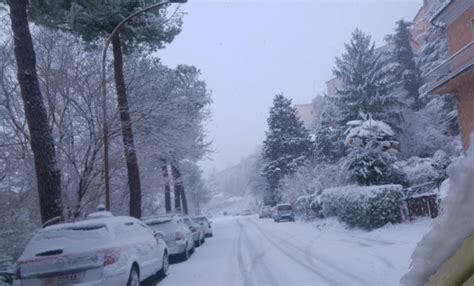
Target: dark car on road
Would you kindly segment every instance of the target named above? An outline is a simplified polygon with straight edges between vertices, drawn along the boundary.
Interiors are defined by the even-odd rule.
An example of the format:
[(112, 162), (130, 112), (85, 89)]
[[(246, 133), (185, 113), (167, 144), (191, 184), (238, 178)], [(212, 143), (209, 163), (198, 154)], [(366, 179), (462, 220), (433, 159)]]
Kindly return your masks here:
[(286, 203), (284, 204), (278, 204), (274, 209), (273, 217), (275, 222), (279, 222), (284, 220), (291, 221), (295, 222), (295, 217), (293, 209), (291, 204)]

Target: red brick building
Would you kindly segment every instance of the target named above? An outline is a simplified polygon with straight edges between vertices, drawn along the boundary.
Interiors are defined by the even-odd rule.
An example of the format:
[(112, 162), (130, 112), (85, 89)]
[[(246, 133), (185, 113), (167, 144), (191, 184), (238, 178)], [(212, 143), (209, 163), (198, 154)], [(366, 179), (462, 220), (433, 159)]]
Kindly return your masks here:
[(474, 130), (474, 0), (451, 0), (431, 19), (431, 23), (438, 26), (443, 25), (439, 28), (447, 29), (449, 46), (450, 57), (428, 74), (441, 76), (431, 87), (429, 93), (436, 94), (455, 93), (457, 97), (459, 112), (459, 117), (464, 148), (467, 149), (469, 144), (469, 136)]

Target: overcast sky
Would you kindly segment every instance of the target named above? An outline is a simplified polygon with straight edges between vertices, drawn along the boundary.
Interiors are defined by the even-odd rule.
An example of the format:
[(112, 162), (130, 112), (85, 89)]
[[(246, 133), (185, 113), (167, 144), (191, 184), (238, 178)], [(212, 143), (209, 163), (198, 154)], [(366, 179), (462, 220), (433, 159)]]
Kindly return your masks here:
[(181, 7), (187, 14), (184, 18), (183, 30), (170, 46), (158, 53), (164, 64), (174, 67), (178, 64), (191, 64), (199, 68), (212, 93), (212, 119), (206, 126), (215, 151), (212, 155), (212, 160), (203, 161), (202, 165), (207, 173), (212, 169), (219, 170), (239, 162), (241, 158), (255, 152), (263, 140), (267, 125), (266, 121), (273, 96), (277, 93), (282, 93), (293, 100), (294, 104), (310, 103), (312, 98), (326, 90), (325, 82), (332, 78), (334, 58), (344, 52), (344, 43), (350, 39), (351, 32), (357, 27), (371, 35), (377, 46), (382, 45), (385, 34), (392, 33), (396, 21), (400, 19), (412, 20), (422, 3), (422, 0), (396, 0), (392, 1), (376, 0), (329, 0), (323, 1), (311, 0), (272, 0), (191, 0)]

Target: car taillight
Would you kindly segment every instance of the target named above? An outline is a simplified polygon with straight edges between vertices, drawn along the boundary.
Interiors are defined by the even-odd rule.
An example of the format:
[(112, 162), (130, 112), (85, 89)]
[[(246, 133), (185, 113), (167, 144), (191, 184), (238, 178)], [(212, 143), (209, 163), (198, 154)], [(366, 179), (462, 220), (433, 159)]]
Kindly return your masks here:
[(116, 248), (111, 248), (113, 249), (106, 249), (104, 252), (104, 266), (112, 265), (118, 261), (120, 256), (120, 249)]
[(176, 232), (176, 240), (180, 240), (183, 239), (183, 234), (180, 232)]
[(20, 278), (21, 280), (21, 264), (19, 262), (16, 264), (15, 275), (15, 279), (19, 280)]

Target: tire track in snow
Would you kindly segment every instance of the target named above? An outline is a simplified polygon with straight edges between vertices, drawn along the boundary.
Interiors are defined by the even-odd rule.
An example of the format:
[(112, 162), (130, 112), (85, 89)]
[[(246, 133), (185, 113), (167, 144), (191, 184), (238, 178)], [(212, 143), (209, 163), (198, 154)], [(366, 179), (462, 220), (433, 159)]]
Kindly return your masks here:
[(251, 224), (255, 226), (255, 227), (267, 240), (269, 242), (282, 253), (290, 259), (292, 260), (301, 266), (307, 269), (322, 279), (327, 283), (330, 285), (343, 285), (345, 284), (335, 280), (334, 280), (327, 276), (322, 273), (313, 267), (309, 265), (300, 259), (295, 257), (294, 254), (291, 253), (287, 250), (282, 247), (279, 243), (275, 241), (257, 226), (255, 222), (250, 222)]
[(254, 285), (245, 266), (245, 263), (243, 258), (242, 247), (242, 243), (243, 231), (242, 226), (239, 220), (237, 219), (236, 221), (239, 227), (239, 234), (237, 252), (238, 263), (241, 275), (242, 275), (243, 281), (245, 286), (254, 286)]
[[(368, 281), (363, 278), (349, 272), (347, 270), (333, 264), (326, 259), (322, 259), (315, 256), (308, 256), (307, 260), (308, 259), (311, 261), (308, 266), (312, 268), (311, 269), (324, 267), (335, 270), (336, 272), (352, 279), (358, 283), (362, 285), (372, 285), (371, 281)], [(281, 242), (279, 244), (277, 240), (275, 244), (280, 245), (282, 242), (290, 247), (306, 256), (309, 255), (308, 252), (293, 244), (291, 241), (275, 235), (275, 238)], [(257, 223), (251, 221), (252, 224), (263, 234), (268, 238), (269, 238)], [(315, 265), (315, 260), (321, 265)], [(341, 284), (340, 282), (336, 282), (336, 284)]]
[(259, 269), (263, 272), (264, 276), (268, 281), (267, 285), (273, 285), (271, 286), (277, 285), (279, 284), (272, 274), (268, 267), (267, 267), (265, 263), (263, 263), (262, 258), (264, 257), (265, 253), (264, 251), (259, 254), (256, 247), (255, 246), (252, 242), (250, 237), (247, 232), (245, 227), (241, 224), (240, 219), (238, 222), (246, 241), (246, 245), (248, 248), (250, 253), (254, 255), (252, 259), (251, 268), (250, 272), (253, 273), (259, 266)]
[[(264, 275), (266, 281), (265, 285), (277, 285), (279, 284), (268, 267), (262, 260), (266, 252), (258, 252), (248, 233), (246, 229), (242, 224), (240, 220), (237, 220), (238, 223), (244, 238), (245, 244), (249, 252), (251, 260), (250, 271), (248, 272), (254, 274), (258, 267)], [(261, 284), (260, 280), (257, 284)]]
[[(395, 268), (395, 266), (389, 260), (384, 257), (371, 252), (367, 250), (364, 250), (359, 248), (358, 251), (366, 254), (373, 257), (383, 263), (388, 267), (391, 268)], [(349, 244), (353, 244), (367, 248), (373, 247), (370, 245), (356, 241), (352, 241), (344, 239), (339, 240), (341, 241)]]

